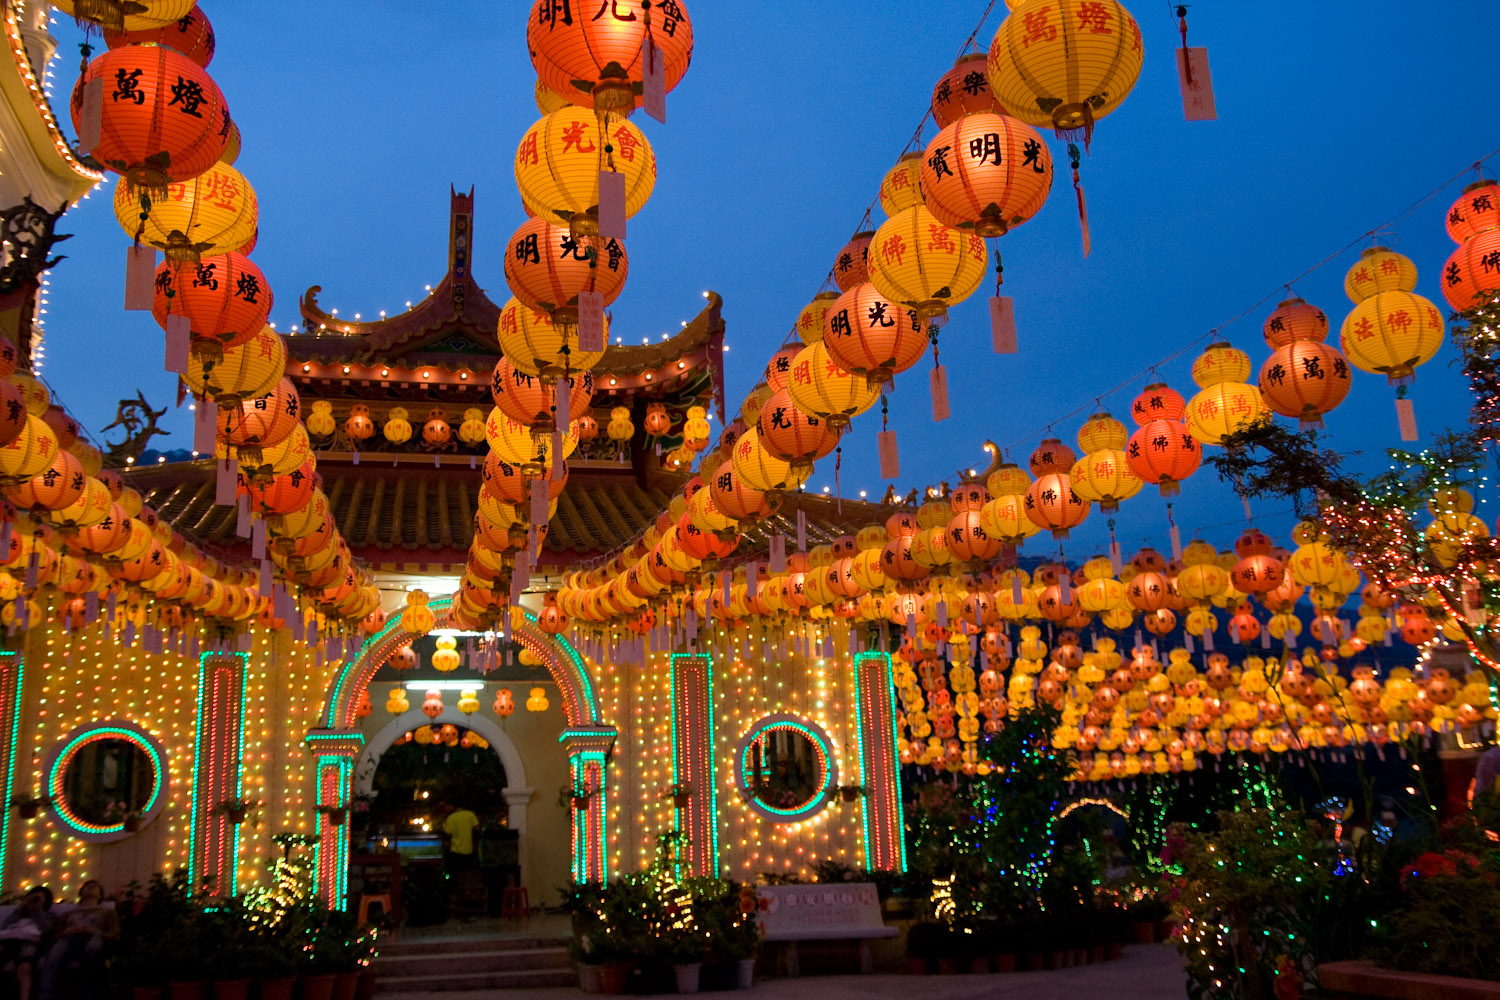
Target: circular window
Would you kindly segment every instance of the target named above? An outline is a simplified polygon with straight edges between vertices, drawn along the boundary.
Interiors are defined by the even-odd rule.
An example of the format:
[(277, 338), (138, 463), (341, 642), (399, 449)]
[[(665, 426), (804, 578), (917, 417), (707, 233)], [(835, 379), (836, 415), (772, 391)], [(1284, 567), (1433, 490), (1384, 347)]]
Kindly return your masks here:
[(138, 726), (117, 719), (77, 728), (55, 747), (46, 764), (44, 775), (46, 794), (52, 801), (53, 814), (79, 838), (94, 842), (107, 842), (131, 836), (157, 815), (165, 800), (165, 753), (157, 740)]
[(815, 815), (825, 807), (837, 782), (837, 767), (828, 735), (820, 726), (793, 715), (779, 714), (762, 718), (741, 738), (736, 757), (736, 780), (741, 796), (754, 812), (777, 823), (797, 822)]

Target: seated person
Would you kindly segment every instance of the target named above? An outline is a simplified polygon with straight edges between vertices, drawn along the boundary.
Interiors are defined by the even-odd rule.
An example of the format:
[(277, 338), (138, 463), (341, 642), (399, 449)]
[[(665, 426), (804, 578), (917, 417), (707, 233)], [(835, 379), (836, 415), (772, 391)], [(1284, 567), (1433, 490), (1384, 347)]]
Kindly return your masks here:
[(114, 908), (105, 905), (103, 886), (96, 880), (88, 880), (80, 887), (77, 906), (65, 913), (55, 922), (51, 945), (42, 962), (39, 983), (38, 1000), (52, 1000), (61, 977), (69, 965), (76, 960), (95, 965), (103, 960), (106, 944), (119, 939), (119, 923)]
[(39, 956), (41, 944), (53, 927), (52, 894), (46, 886), (36, 886), (29, 889), (12, 911), (0, 920), (0, 966), (14, 968), (20, 1000), (30, 1000), (33, 973)]

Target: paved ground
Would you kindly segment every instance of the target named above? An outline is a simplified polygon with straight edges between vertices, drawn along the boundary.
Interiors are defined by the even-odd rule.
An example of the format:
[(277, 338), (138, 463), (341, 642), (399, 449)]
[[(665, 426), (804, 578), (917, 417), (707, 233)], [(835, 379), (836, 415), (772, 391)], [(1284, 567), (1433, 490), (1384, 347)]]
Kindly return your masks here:
[[(916, 995), (923, 1000), (988, 1000), (995, 997), (1034, 1000), (1090, 1000), (1099, 996), (1115, 1000), (1178, 1000), (1187, 996), (1181, 959), (1170, 945), (1128, 946), (1121, 960), (1050, 972), (916, 977), (890, 974), (826, 976), (760, 980), (748, 991), (706, 994), (728, 1000), (743, 996), (748, 1000), (867, 1000), (886, 997), (907, 1000)], [(380, 1000), (494, 1000), (524, 992), (527, 1000), (578, 1000), (582, 995), (576, 988), (501, 991), (380, 994)]]

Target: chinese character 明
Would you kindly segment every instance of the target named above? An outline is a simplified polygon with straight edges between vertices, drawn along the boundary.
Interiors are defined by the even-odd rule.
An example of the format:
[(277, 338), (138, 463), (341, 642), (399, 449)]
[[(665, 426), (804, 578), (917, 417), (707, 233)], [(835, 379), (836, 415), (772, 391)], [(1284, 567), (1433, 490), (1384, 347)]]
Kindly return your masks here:
[(834, 313), (830, 313), (828, 319), (829, 327), (828, 331), (829, 335), (846, 336), (851, 335), (852, 331), (847, 308)]
[(528, 162), (533, 165), (539, 163), (538, 144), (538, 138), (535, 132), (526, 135), (517, 153), (517, 163), (524, 163)]
[(1000, 143), (1000, 135), (996, 132), (988, 132), (969, 140), (968, 150), (970, 159), (981, 163), (991, 159), (996, 166), (1002, 165), (1002, 157)]
[(513, 256), (516, 261), (521, 262), (539, 263), (540, 259), (537, 233), (532, 233), (523, 237), (515, 243)]
[(572, 25), (571, 0), (548, 0), (540, 5), (538, 11), (538, 23), (555, 27), (559, 24)]

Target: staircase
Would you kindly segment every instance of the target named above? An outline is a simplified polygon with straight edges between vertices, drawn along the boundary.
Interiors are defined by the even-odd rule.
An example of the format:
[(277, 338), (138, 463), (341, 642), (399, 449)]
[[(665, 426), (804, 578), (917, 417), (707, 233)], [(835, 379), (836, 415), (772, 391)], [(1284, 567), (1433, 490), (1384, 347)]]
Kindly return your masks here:
[(382, 941), (373, 967), (378, 974), (376, 990), (381, 994), (422, 994), (441, 991), (485, 991), (531, 987), (563, 987), (577, 984), (577, 974), (567, 951), (568, 937), (508, 937), (498, 938)]

